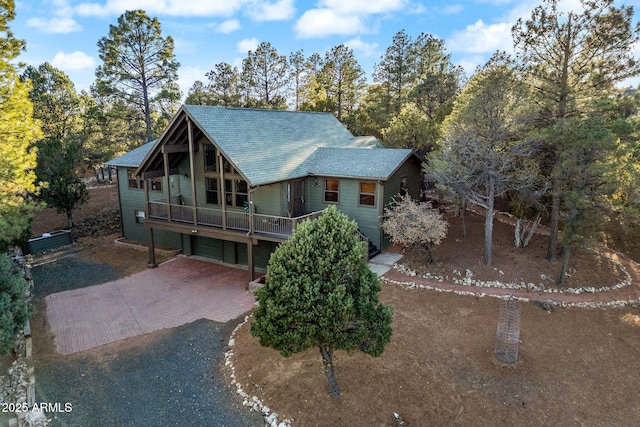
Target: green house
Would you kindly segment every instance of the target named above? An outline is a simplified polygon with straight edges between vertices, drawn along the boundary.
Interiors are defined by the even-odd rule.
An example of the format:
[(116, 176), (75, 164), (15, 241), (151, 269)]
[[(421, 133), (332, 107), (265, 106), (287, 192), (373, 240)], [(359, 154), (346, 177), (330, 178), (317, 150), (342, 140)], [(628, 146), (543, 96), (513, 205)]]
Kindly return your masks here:
[(117, 168), (123, 236), (127, 239), (146, 242), (149, 248), (149, 265), (155, 266), (155, 245), (181, 249), (184, 254), (208, 257), (227, 263), (247, 266), (252, 280), (256, 268), (265, 269), (271, 253), (278, 244), (288, 238), (300, 222), (319, 215), (331, 203), (357, 222), (362, 238), (368, 240), (372, 253), (389, 245), (380, 227), (384, 206), (396, 193), (407, 192), (417, 199), (420, 193), (421, 159), (409, 149), (384, 149), (373, 137), (354, 137), (332, 114), (324, 113), (183, 105), (159, 138), (107, 163)]

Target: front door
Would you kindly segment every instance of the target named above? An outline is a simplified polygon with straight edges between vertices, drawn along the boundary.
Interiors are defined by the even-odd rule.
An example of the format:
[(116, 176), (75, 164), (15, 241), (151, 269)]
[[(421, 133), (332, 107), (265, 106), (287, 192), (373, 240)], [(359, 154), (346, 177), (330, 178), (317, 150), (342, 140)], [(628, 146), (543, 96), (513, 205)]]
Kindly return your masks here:
[(289, 185), (289, 206), (288, 210), (291, 217), (298, 217), (306, 214), (304, 195), (304, 180), (300, 179), (300, 180), (291, 181)]

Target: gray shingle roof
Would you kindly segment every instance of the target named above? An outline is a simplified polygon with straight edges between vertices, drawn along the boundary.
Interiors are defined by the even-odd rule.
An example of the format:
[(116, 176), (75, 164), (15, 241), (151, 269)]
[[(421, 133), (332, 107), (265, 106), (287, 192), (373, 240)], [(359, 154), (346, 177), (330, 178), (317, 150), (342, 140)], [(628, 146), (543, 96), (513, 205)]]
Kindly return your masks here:
[(386, 180), (413, 152), (409, 149), (386, 149), (382, 148), (372, 149), (348, 148), (320, 148), (314, 153), (308, 173), (313, 175)]
[[(222, 153), (247, 180), (251, 186), (261, 185), (314, 175), (386, 180), (411, 154), (410, 149), (383, 149), (374, 137), (354, 137), (332, 114), (328, 113), (183, 105), (181, 110), (188, 114), (207, 137), (216, 144)], [(153, 141), (108, 162), (112, 166), (139, 167), (150, 152), (156, 148)]]
[(332, 114), (328, 113), (214, 107), (185, 105), (184, 108), (197, 124), (218, 146), (223, 153), (247, 179), (252, 186), (307, 176), (312, 159), (312, 154), (320, 147), (341, 148), (354, 146), (354, 137)]
[(107, 162), (106, 163), (107, 165), (119, 167), (133, 167), (137, 168), (142, 162), (148, 153), (150, 152), (157, 140), (145, 143), (145, 144)]

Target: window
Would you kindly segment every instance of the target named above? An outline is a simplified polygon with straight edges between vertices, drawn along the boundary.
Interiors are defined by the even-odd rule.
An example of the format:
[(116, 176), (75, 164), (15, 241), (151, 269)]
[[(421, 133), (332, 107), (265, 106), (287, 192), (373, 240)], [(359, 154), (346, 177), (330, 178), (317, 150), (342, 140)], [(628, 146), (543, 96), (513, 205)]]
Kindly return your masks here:
[(360, 182), (359, 205), (371, 206), (375, 206), (375, 200), (376, 184), (374, 183)]
[(208, 144), (204, 144), (204, 171), (217, 171), (216, 158), (216, 150), (215, 146)]
[(218, 178), (206, 178), (206, 203), (215, 204), (219, 204), (218, 185)]
[(162, 191), (162, 177), (157, 177), (150, 180), (150, 190), (157, 191)]
[(139, 224), (143, 224), (145, 219), (145, 211), (143, 210), (136, 210), (134, 211), (135, 215), (135, 222)]
[(339, 197), (339, 181), (335, 180), (325, 180), (324, 202), (329, 203), (338, 203)]
[(223, 158), (223, 168), (225, 173), (236, 174), (237, 174), (237, 171), (232, 167), (230, 162), (225, 158)]
[(233, 180), (231, 179), (225, 179), (224, 192), (225, 190), (225, 201), (228, 206), (243, 207), (244, 203), (248, 201), (248, 185), (246, 181), (238, 179)]
[(235, 206), (244, 207), (244, 205), (248, 200), (248, 186), (246, 181), (242, 180), (236, 180), (235, 184), (236, 184)]
[(127, 170), (128, 178), (128, 184), (129, 188), (143, 188), (142, 181), (138, 179), (138, 177), (134, 174), (135, 170), (133, 169), (129, 169)]

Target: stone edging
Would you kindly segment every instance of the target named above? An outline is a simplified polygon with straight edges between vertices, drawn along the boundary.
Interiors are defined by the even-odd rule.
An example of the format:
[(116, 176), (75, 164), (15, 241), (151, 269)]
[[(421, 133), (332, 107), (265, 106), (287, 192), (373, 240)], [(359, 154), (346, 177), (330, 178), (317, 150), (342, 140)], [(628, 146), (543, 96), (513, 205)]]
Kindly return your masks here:
[(243, 406), (249, 407), (253, 411), (261, 413), (266, 424), (266, 426), (273, 427), (292, 427), (292, 421), (288, 419), (279, 422), (279, 414), (273, 411), (256, 396), (251, 396), (244, 391), (240, 383), (236, 380), (235, 373), (235, 368), (232, 363), (233, 351), (233, 347), (235, 344), (235, 335), (238, 330), (247, 323), (252, 316), (252, 314), (245, 316), (244, 321), (238, 324), (231, 334), (228, 344), (229, 350), (225, 352), (225, 366), (229, 367), (231, 372), (231, 384), (236, 386), (236, 393), (243, 398)]
[[(419, 277), (440, 282), (448, 280), (458, 285), (517, 290), (524, 290), (532, 292), (537, 292), (578, 295), (584, 293), (593, 293), (617, 290), (632, 284), (632, 276), (622, 264), (600, 253), (616, 266), (626, 277), (624, 280), (616, 285), (596, 288), (596, 287), (587, 286), (576, 288), (556, 289), (558, 288), (546, 289), (543, 283), (538, 284), (521, 282), (519, 283), (503, 283), (499, 281), (483, 281), (472, 278), (473, 274), (471, 270), (466, 270), (466, 277), (461, 278), (461, 272), (457, 270), (453, 270), (453, 274), (459, 277), (443, 277), (429, 273), (419, 274), (407, 266), (407, 264), (394, 264), (393, 268), (403, 274), (413, 277)], [(540, 278), (546, 280), (546, 275)]]
[(513, 299), (525, 302), (533, 302), (538, 301), (565, 308), (567, 307), (584, 308), (611, 308), (633, 306), (640, 304), (640, 300), (624, 300), (601, 302), (572, 302), (548, 300), (541, 301), (539, 298), (531, 298), (514, 295), (501, 295), (478, 291), (465, 291), (454, 289), (449, 289), (444, 287), (432, 286), (424, 284), (419, 284), (410, 281), (403, 282), (390, 279), (383, 276), (379, 279), (386, 283), (399, 286), (410, 290), (415, 289), (432, 290), (438, 292), (447, 292), (465, 296), (487, 297), (492, 297), (506, 300)]

